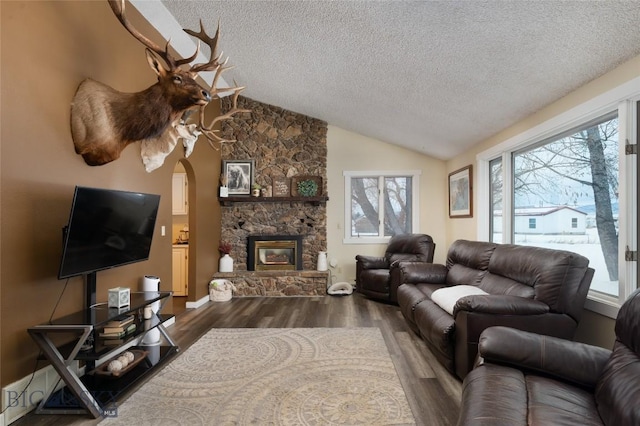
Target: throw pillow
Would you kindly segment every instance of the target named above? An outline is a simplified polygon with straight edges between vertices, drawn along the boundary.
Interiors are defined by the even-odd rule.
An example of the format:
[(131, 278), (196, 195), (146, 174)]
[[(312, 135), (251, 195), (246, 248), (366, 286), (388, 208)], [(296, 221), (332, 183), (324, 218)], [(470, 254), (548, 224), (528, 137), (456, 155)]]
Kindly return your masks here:
[(461, 297), (472, 295), (485, 295), (489, 294), (476, 286), (466, 285), (456, 285), (458, 286), (445, 287), (434, 291), (431, 296), (431, 300), (451, 315), (453, 315), (453, 310), (456, 303)]

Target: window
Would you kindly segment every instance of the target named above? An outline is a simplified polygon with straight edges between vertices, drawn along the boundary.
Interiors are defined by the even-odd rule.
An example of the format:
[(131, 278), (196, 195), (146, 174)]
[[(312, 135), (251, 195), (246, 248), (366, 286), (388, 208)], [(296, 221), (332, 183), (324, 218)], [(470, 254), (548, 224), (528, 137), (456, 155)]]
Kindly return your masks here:
[(345, 182), (345, 238), (344, 243), (367, 243), (386, 242), (392, 235), (411, 233), (418, 228), (417, 221), (418, 214), (415, 207), (418, 203), (418, 193), (419, 171), (387, 172), (375, 172), (344, 172)]
[[(618, 297), (618, 236), (615, 226), (618, 216), (618, 123), (617, 110), (615, 112), (545, 141), (541, 144), (514, 152), (512, 156), (513, 170), (511, 178), (513, 182), (512, 198), (515, 218), (512, 239), (514, 243), (569, 250), (583, 255), (590, 259), (590, 266), (597, 270), (590, 289)], [(564, 227), (568, 223), (566, 214), (573, 215), (574, 211), (583, 213), (586, 225), (580, 232)], [(536, 229), (536, 219), (529, 219), (528, 231), (519, 226), (518, 216), (522, 212), (540, 214), (542, 224), (537, 232), (532, 234), (531, 229)]]
[[(581, 254), (588, 258), (595, 273), (586, 307), (615, 319), (618, 308), (637, 286), (637, 267), (635, 263), (625, 261), (625, 249), (637, 250), (637, 154), (625, 155), (625, 143), (634, 144), (637, 139), (640, 91), (640, 77), (628, 83), (525, 132), (478, 155), (478, 182), (476, 187), (478, 204), (478, 239), (568, 250)], [(624, 96), (631, 100), (619, 102)]]

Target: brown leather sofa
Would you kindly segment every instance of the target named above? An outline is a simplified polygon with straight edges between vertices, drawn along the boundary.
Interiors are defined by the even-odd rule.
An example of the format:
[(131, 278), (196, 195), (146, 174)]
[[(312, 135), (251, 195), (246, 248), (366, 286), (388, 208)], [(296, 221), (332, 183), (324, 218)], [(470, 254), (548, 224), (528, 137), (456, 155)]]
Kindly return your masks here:
[(431, 236), (424, 234), (403, 234), (391, 237), (383, 257), (359, 255), (356, 256), (356, 290), (367, 297), (397, 304), (397, 289), (400, 283), (397, 267), (400, 261), (424, 262), (432, 263), (435, 249), (435, 245)]
[(479, 365), (464, 378), (459, 426), (508, 425), (592, 425), (625, 426), (640, 425), (640, 316), (640, 290), (636, 290), (621, 307), (615, 326), (616, 339), (612, 351), (593, 346), (503, 327), (491, 327), (482, 333), (479, 344)]
[[(451, 245), (445, 265), (408, 262), (401, 262), (398, 267), (402, 284), (397, 291), (398, 304), (409, 326), (422, 337), (436, 358), (449, 370), (462, 379), (472, 368), (477, 352), (477, 345), (481, 332), (491, 326), (501, 325), (571, 340), (580, 319), (594, 270), (588, 267), (588, 259), (572, 252), (525, 246), (458, 240)], [(486, 294), (467, 295), (451, 302), (449, 313), (443, 308), (440, 293), (469, 288)]]

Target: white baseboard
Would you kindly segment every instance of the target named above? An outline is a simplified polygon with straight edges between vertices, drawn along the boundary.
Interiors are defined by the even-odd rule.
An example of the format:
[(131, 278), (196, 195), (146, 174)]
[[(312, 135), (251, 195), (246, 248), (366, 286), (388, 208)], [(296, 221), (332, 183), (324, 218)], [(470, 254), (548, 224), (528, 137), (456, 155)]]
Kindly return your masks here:
[(194, 302), (186, 302), (186, 308), (189, 309), (196, 309), (202, 306), (208, 302), (209, 300), (209, 295), (207, 295), (198, 300)]
[[(36, 371), (30, 384), (31, 374), (8, 385), (2, 389), (2, 410), (7, 410), (0, 416), (0, 425), (5, 426), (10, 424), (21, 418), (34, 409), (53, 386), (56, 386), (56, 390), (61, 388), (65, 385), (59, 378), (58, 374), (53, 367), (49, 365)], [(74, 362), (74, 367), (78, 372), (78, 363)]]
[(167, 328), (175, 324), (175, 316), (172, 316), (172, 317), (166, 320), (162, 323), (165, 328)]

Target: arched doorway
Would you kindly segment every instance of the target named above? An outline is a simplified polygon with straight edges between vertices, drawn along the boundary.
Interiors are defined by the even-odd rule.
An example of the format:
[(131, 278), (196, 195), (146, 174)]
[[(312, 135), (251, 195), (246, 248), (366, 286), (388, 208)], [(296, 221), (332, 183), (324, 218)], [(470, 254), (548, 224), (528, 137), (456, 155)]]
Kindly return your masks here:
[(189, 205), (191, 186), (195, 184), (193, 180), (193, 170), (187, 160), (181, 159), (176, 163), (172, 176), (172, 237), (171, 241), (172, 247), (172, 283), (174, 314), (184, 310), (189, 294), (190, 269), (189, 265), (193, 256), (190, 234), (192, 217), (190, 210), (193, 206)]

